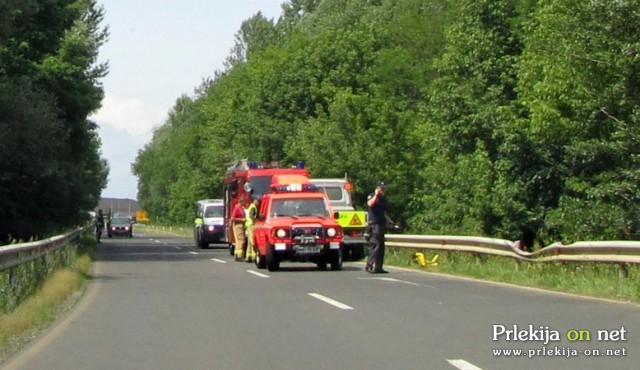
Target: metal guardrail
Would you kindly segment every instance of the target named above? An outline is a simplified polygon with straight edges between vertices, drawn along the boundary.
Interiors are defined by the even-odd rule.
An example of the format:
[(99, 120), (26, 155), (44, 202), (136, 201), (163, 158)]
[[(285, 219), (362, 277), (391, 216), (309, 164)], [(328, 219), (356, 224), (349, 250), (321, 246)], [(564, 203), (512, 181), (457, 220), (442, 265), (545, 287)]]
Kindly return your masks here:
[(385, 240), (388, 247), (415, 249), (440, 250), (464, 252), (488, 255), (503, 256), (523, 261), (540, 262), (600, 262), (604, 263), (635, 264), (640, 263), (640, 242), (632, 241), (584, 241), (566, 245), (558, 242), (533, 252), (527, 252), (519, 249), (519, 242), (499, 239), (480, 237), (451, 236), (435, 235), (411, 235), (387, 234)]
[(54, 250), (65, 247), (72, 241), (76, 239), (84, 230), (84, 228), (79, 228), (67, 234), (51, 237), (40, 241), (0, 246), (0, 272), (19, 265), (39, 258)]
[[(414, 249), (454, 251), (488, 255), (501, 256), (523, 261), (540, 262), (594, 262), (627, 264), (640, 264), (640, 242), (632, 241), (584, 241), (566, 245), (558, 242), (533, 252), (522, 251), (519, 247), (519, 243), (513, 241), (493, 238), (462, 236), (386, 234), (386, 243), (387, 247)], [(83, 232), (84, 228), (79, 228), (72, 232), (40, 241), (4, 246), (0, 247), (0, 272), (40, 257), (51, 251), (64, 246), (76, 238)]]

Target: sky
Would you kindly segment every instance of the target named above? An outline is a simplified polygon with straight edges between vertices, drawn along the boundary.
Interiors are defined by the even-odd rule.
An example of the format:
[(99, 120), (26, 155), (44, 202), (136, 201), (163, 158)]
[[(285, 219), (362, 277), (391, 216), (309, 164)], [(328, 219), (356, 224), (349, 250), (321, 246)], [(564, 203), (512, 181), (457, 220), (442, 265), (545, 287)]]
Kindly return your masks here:
[(100, 48), (98, 61), (109, 63), (109, 74), (101, 80), (105, 93), (102, 108), (88, 118), (98, 123), (102, 146), (102, 157), (108, 161), (110, 169), (107, 187), (102, 192), (102, 198), (120, 198), (137, 199), (137, 178), (131, 173), (131, 166), (140, 150), (151, 140), (154, 128), (161, 126), (166, 120), (177, 99), (183, 95), (193, 96), (195, 90), (205, 79), (214, 75), (215, 71), (223, 70), (223, 64), (234, 43), (234, 37), (240, 28), (242, 22), (259, 12), (268, 18), (276, 20), (282, 13), (281, 4), (287, 0), (100, 0), (98, 5), (103, 7), (105, 12), (103, 26), (108, 26), (110, 35), (107, 43)]

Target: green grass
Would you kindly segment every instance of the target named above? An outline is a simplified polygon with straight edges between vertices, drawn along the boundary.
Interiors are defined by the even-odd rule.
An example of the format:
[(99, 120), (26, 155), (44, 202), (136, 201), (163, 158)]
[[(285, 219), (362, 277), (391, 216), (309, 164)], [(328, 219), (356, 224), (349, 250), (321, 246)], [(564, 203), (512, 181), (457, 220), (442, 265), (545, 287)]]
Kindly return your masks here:
[(558, 263), (554, 262), (540, 263), (522, 261), (518, 263), (513, 259), (504, 257), (474, 255), (469, 253), (440, 251), (426, 251), (427, 257), (431, 260), (437, 253), (439, 257), (439, 265), (423, 267), (414, 262), (412, 257), (416, 251), (412, 250), (388, 248), (385, 257), (385, 264), (425, 271), (429, 271), (513, 284), (581, 295), (636, 303), (640, 303), (640, 268), (635, 265), (627, 265), (628, 277), (621, 277), (621, 267), (617, 264), (593, 263)]
[(92, 237), (86, 237), (81, 240), (85, 253), (77, 257), (73, 266), (55, 271), (51, 275), (33, 295), (28, 298), (14, 310), (8, 313), (0, 313), (0, 363), (18, 350), (29, 341), (33, 334), (47, 327), (71, 306), (79, 297), (89, 279), (92, 266), (95, 242)]

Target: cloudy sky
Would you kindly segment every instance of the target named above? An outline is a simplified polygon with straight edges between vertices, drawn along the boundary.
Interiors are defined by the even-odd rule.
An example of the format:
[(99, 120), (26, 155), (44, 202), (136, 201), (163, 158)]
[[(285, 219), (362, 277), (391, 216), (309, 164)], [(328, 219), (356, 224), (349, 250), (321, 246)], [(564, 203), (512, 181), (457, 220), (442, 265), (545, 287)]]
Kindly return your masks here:
[(102, 142), (102, 156), (109, 162), (110, 172), (107, 188), (102, 193), (102, 197), (137, 199), (137, 179), (131, 172), (131, 166), (139, 150), (150, 141), (153, 129), (164, 123), (177, 98), (184, 94), (192, 96), (194, 90), (206, 78), (223, 68), (223, 63), (234, 43), (234, 36), (243, 21), (260, 12), (268, 18), (277, 19), (281, 13), (281, 5), (285, 0), (102, 0), (98, 3), (105, 8), (104, 25), (109, 27), (110, 34), (109, 41), (100, 50), (100, 62), (109, 62), (109, 75), (102, 80), (105, 91), (105, 97), (102, 108), (91, 117), (100, 127), (99, 132)]

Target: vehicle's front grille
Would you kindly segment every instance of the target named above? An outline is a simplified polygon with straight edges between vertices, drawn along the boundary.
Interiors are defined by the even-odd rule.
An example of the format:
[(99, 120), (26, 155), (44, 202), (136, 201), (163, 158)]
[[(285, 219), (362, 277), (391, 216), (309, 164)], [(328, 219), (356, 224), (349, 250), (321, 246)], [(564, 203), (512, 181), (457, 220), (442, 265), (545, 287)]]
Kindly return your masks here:
[(300, 226), (298, 227), (293, 227), (291, 235), (293, 239), (298, 239), (302, 237), (306, 237), (313, 236), (322, 239), (324, 236), (324, 231), (323, 227), (319, 226)]

